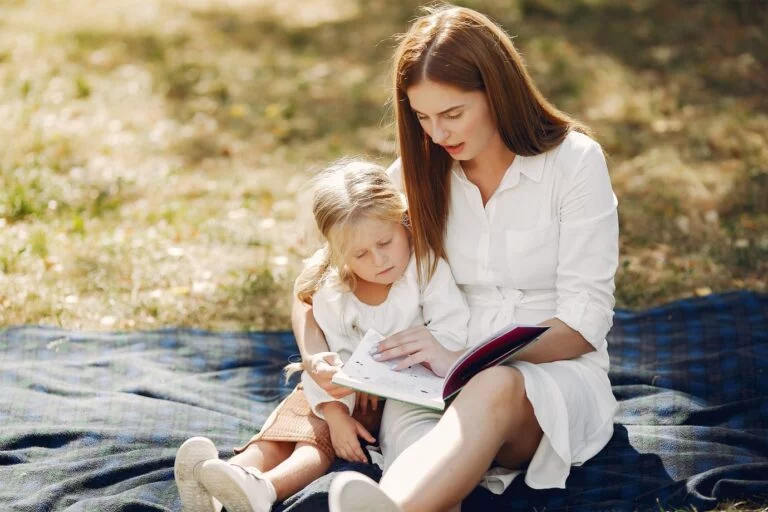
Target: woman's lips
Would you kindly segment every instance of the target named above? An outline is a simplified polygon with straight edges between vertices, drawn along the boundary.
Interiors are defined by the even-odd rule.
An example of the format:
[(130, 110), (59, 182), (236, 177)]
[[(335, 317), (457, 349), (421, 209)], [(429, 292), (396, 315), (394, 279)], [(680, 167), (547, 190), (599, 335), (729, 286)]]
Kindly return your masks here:
[(447, 145), (443, 145), (444, 149), (451, 155), (459, 153), (463, 150), (464, 144), (465, 143), (459, 143), (461, 144), (453, 145), (454, 146)]

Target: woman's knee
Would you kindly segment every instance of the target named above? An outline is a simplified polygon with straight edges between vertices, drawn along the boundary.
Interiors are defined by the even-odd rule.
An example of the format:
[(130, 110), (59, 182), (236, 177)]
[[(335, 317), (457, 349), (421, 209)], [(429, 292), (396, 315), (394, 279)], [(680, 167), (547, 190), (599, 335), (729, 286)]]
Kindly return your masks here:
[(524, 379), (519, 370), (505, 366), (495, 366), (484, 370), (475, 375), (465, 387), (465, 389), (468, 393), (477, 397), (481, 397), (486, 401), (494, 405), (510, 405), (518, 402), (525, 397), (525, 386)]

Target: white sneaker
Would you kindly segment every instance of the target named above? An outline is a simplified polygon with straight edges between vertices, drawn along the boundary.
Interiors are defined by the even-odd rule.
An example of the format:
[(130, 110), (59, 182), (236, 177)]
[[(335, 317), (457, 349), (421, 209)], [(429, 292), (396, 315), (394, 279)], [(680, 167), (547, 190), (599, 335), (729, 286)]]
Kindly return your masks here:
[(329, 491), (329, 504), (330, 512), (401, 512), (400, 507), (388, 496), (383, 492), (375, 481), (360, 473), (351, 471), (344, 471), (334, 478)]
[(199, 470), (204, 462), (211, 459), (218, 459), (218, 452), (213, 442), (206, 437), (194, 437), (185, 441), (177, 451), (174, 467), (174, 476), (181, 499), (183, 512), (216, 512), (212, 497), (204, 487), (199, 484), (198, 477)]
[(217, 459), (207, 461), (201, 466), (199, 474), (200, 481), (210, 494), (222, 503), (227, 512), (269, 512), (276, 498), (273, 485), (261, 476), (260, 471), (250, 467), (246, 468)]

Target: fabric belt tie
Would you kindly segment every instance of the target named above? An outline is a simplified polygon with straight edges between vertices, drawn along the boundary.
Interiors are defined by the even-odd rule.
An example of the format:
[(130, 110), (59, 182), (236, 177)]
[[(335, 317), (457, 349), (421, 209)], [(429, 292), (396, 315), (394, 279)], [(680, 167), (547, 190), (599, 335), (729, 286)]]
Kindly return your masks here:
[(493, 309), (497, 312), (494, 324), (500, 327), (516, 321), (516, 311), (518, 307), (537, 310), (556, 310), (557, 293), (549, 291), (538, 293), (526, 293), (521, 290), (509, 287), (498, 287), (469, 285), (461, 287), (469, 306)]

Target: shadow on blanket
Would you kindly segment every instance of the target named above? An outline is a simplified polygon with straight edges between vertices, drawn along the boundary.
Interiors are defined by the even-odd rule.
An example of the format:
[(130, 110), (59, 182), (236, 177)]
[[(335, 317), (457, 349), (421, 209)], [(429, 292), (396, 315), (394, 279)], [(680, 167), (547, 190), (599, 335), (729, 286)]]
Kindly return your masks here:
[[(229, 456), (232, 448), (251, 436), (290, 387), (281, 381), (280, 368), (296, 349), (290, 333), (214, 333), (192, 330), (167, 330), (131, 333), (84, 333), (37, 327), (6, 328), (0, 338), (0, 511), (180, 511), (180, 501), (172, 478), (175, 448), (190, 435), (206, 435), (215, 441), (223, 458)], [(466, 501), (464, 510), (656, 510), (687, 505), (706, 510), (727, 499), (768, 500), (768, 296), (745, 291), (682, 301), (642, 312), (618, 312), (610, 338), (613, 390), (620, 402), (614, 436), (603, 452), (583, 466), (573, 469), (565, 490), (529, 490), (519, 478), (503, 496), (494, 496), (478, 487)], [(331, 475), (327, 475), (275, 509), (289, 511), (324, 510)], [(375, 466), (337, 462), (333, 470), (355, 468), (377, 479), (381, 475)]]

